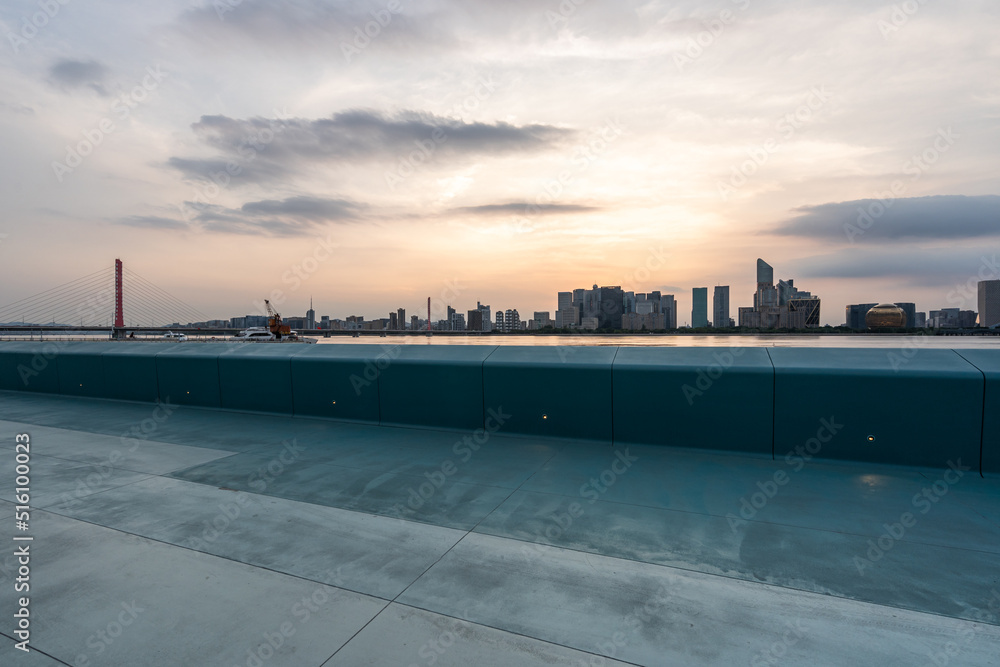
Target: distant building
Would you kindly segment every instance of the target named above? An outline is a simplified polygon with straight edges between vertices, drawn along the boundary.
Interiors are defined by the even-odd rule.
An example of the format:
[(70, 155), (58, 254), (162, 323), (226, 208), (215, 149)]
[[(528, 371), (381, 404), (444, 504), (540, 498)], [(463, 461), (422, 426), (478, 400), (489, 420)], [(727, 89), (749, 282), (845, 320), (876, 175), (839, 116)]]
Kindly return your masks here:
[(311, 330), (316, 329), (316, 325), (315, 312), (313, 308), (313, 304), (312, 297), (310, 297), (310, 307), (306, 312), (304, 328)]
[(456, 309), (455, 309), (449, 305), (446, 310), (446, 320), (448, 324), (446, 325), (447, 329), (452, 330), (451, 324), (456, 313)]
[(398, 330), (398, 322), (397, 313), (390, 311), (388, 321), (388, 330)]
[(319, 327), (324, 330), (331, 330), (331, 318), (327, 315), (322, 315)]
[(665, 328), (670, 330), (677, 329), (677, 303), (674, 295), (661, 295), (660, 302), (660, 311), (665, 317)]
[(707, 288), (702, 287), (692, 289), (692, 301), (691, 324), (692, 328), (707, 327), (708, 323), (707, 292)]
[(632, 313), (628, 313), (623, 316), (622, 329), (628, 331), (650, 331), (666, 329), (666, 321), (664, 313), (650, 313), (646, 314)]
[(399, 330), (406, 330), (406, 310), (400, 307), (397, 311), (397, 324)]
[(493, 323), (491, 317), (491, 307), (488, 305), (484, 305), (477, 301), (477, 310), (481, 311), (482, 319), (482, 324), (481, 331), (488, 332), (493, 329)]
[(598, 329), (599, 325), (599, 319), (596, 317), (586, 317), (581, 319), (580, 328), (584, 330), (594, 330)]
[(935, 329), (945, 329), (972, 328), (976, 326), (977, 312), (968, 310), (961, 310), (958, 308), (945, 308), (945, 309), (929, 311), (928, 326)]
[(552, 327), (553, 325), (549, 311), (535, 311), (528, 328), (535, 329), (541, 329), (547, 327)]
[(454, 309), (452, 309), (449, 322), (450, 324), (449, 329), (453, 331), (465, 331), (466, 327), (465, 316), (460, 313), (454, 312)]
[(876, 303), (871, 303), (867, 304), (857, 304), (845, 306), (846, 326), (851, 329), (862, 331), (867, 329), (867, 325), (865, 319), (868, 311), (876, 306)]
[(906, 321), (905, 328), (916, 328), (916, 312), (914, 303), (906, 302), (902, 302), (893, 304), (902, 309), (906, 316)]
[(1000, 322), (1000, 280), (988, 280), (978, 282), (978, 292), (979, 326), (984, 327), (996, 327)]
[(915, 328), (925, 328), (927, 325), (926, 321), (927, 319), (927, 314), (924, 312), (917, 312), (915, 315)]
[(558, 292), (557, 297), (557, 311), (563, 310), (572, 307), (573, 303), (573, 292)]
[(729, 286), (716, 286), (714, 290), (713, 299), (713, 326), (717, 328), (725, 328), (729, 326), (730, 318), (730, 290)]
[(468, 310), (468, 318), (467, 327), (469, 331), (483, 331), (483, 311), (477, 308), (473, 310)]
[(419, 329), (419, 319), (417, 315), (413, 315), (410, 319), (410, 328), (415, 331)]
[(509, 332), (513, 331), (517, 331), (521, 329), (521, 322), (518, 311), (515, 309), (509, 309), (504, 312), (504, 323), (505, 331)]

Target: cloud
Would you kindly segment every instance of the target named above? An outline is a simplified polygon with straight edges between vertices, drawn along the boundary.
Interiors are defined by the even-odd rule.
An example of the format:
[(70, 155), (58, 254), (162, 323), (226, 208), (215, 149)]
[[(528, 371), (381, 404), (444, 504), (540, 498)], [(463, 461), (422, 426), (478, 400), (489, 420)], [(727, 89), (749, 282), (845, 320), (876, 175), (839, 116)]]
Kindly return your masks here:
[(294, 175), (307, 166), (350, 160), (352, 164), (365, 161), (396, 162), (418, 152), (422, 161), (487, 154), (499, 155), (517, 152), (534, 152), (553, 147), (575, 136), (575, 131), (550, 125), (470, 122), (410, 110), (388, 116), (371, 110), (349, 110), (318, 119), (270, 119), (261, 117), (236, 119), (220, 115), (204, 116), (191, 126), (195, 135), (206, 145), (218, 151), (220, 156), (205, 159), (173, 157), (167, 163), (190, 178), (204, 179), (220, 172), (234, 174), (233, 182), (260, 182)]
[(515, 203), (494, 204), (453, 208), (451, 212), (455, 213), (490, 216), (495, 215), (520, 214), (543, 215), (566, 213), (586, 213), (603, 210), (599, 207), (586, 205), (566, 204), (535, 204), (527, 202), (513, 202)]
[(956, 247), (946, 248), (930, 248), (866, 249), (846, 248), (830, 254), (810, 257), (790, 262), (788, 266), (790, 273), (807, 278), (862, 279), (899, 279), (909, 284), (933, 287), (989, 279), (1000, 279), (1000, 263), (996, 252), (986, 252), (980, 247)]
[(127, 226), (150, 229), (181, 230), (185, 230), (189, 228), (187, 224), (182, 221), (159, 216), (155, 216), (133, 215), (118, 219), (115, 223)]
[(862, 243), (880, 243), (906, 241), (953, 240), (1000, 236), (1000, 196), (989, 195), (979, 196), (942, 195), (926, 197), (879, 200), (861, 200), (802, 207), (797, 209), (798, 215), (775, 229), (777, 234), (823, 240)]
[(135, 215), (116, 219), (115, 224), (148, 229), (201, 231), (218, 233), (288, 237), (311, 234), (316, 229), (330, 223), (349, 223), (361, 220), (368, 206), (345, 199), (304, 196), (294, 196), (290, 198), (247, 202), (239, 208), (229, 208), (221, 205), (190, 202), (184, 202), (182, 219), (151, 215)]
[(49, 68), (49, 75), (53, 83), (64, 89), (88, 88), (103, 96), (109, 96), (105, 84), (108, 74), (107, 67), (93, 60), (85, 61), (66, 59), (61, 59)]

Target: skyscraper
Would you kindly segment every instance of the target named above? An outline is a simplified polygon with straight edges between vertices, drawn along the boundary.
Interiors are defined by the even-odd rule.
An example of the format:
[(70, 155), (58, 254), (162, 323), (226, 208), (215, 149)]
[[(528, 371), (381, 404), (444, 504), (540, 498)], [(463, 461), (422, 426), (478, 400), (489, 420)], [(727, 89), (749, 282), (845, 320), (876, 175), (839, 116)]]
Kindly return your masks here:
[(665, 318), (665, 327), (668, 329), (677, 329), (677, 304), (674, 295), (669, 294), (661, 296), (660, 303), (660, 312), (664, 314)]
[(557, 297), (557, 311), (567, 309), (571, 307), (573, 303), (573, 292), (558, 292)]
[(916, 328), (916, 315), (915, 304), (910, 302), (902, 302), (900, 303), (895, 303), (895, 305), (903, 310), (906, 315), (906, 328)]
[(993, 327), (1000, 324), (1000, 280), (989, 280), (978, 282), (978, 298), (979, 326), (984, 327)]
[(406, 330), (406, 310), (400, 307), (397, 311), (397, 322), (399, 330)]
[(691, 326), (694, 328), (708, 327), (707, 287), (700, 287), (692, 289), (692, 299)]
[(716, 286), (714, 290), (713, 301), (713, 326), (717, 328), (724, 328), (729, 326), (730, 316), (730, 290), (729, 286)]
[(846, 327), (856, 330), (865, 330), (867, 327), (865, 319), (867, 312), (877, 304), (872, 303), (868, 304), (856, 304), (845, 306)]
[(305, 320), (306, 328), (311, 330), (316, 328), (315, 312), (313, 308), (313, 304), (312, 297), (310, 297), (310, 307), (306, 314)]

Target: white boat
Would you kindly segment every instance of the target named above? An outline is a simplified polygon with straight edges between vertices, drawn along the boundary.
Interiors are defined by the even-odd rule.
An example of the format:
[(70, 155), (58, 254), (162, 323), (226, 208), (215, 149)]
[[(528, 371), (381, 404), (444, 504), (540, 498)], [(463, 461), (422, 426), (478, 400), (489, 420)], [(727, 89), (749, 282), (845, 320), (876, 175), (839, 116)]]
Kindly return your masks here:
[(238, 342), (256, 342), (263, 341), (267, 342), (276, 340), (276, 337), (266, 327), (251, 327), (240, 332), (230, 340)]
[(310, 343), (315, 344), (317, 341), (313, 339), (300, 337), (295, 331), (291, 331), (287, 334), (283, 334), (279, 340), (268, 328), (262, 327), (252, 327), (242, 331), (238, 334), (230, 339), (232, 342), (260, 342), (289, 343), (297, 342), (300, 343)]
[(171, 331), (166, 332), (168, 333), (163, 334), (162, 339), (166, 340), (179, 341), (187, 341), (187, 336), (182, 333), (175, 333)]

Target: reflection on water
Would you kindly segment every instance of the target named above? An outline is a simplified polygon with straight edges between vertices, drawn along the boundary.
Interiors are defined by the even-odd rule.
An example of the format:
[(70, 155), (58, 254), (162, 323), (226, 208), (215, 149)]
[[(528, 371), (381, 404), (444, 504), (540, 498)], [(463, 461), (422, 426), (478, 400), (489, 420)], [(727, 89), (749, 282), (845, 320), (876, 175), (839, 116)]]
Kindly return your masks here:
[(356, 337), (340, 335), (317, 339), (322, 343), (445, 345), (514, 345), (537, 346), (560, 345), (605, 346), (731, 347), (832, 347), (855, 348), (994, 348), (1000, 349), (1000, 336), (900, 336), (878, 335), (689, 335), (452, 335), (388, 335), (384, 337), (368, 335)]
[[(589, 346), (656, 346), (679, 347), (772, 347), (877, 348), (987, 348), (1000, 349), (1000, 336), (951, 336), (921, 335), (909, 336), (870, 334), (850, 335), (655, 335), (514, 335), (494, 334), (475, 335), (425, 334), (413, 334), (361, 335), (355, 338), (349, 334), (336, 334), (326, 338), (321, 336), (313, 337), (319, 344), (422, 345), (490, 345), (551, 346), (566, 345)], [(108, 341), (108, 334), (83, 335), (79, 334), (47, 335), (40, 339), (36, 332), (34, 337), (2, 335), (0, 342), (8, 340), (77, 340)], [(185, 343), (174, 342), (170, 344), (227, 341), (225, 337), (210, 337), (187, 333), (188, 339)], [(164, 342), (160, 335), (136, 336), (136, 341)]]

